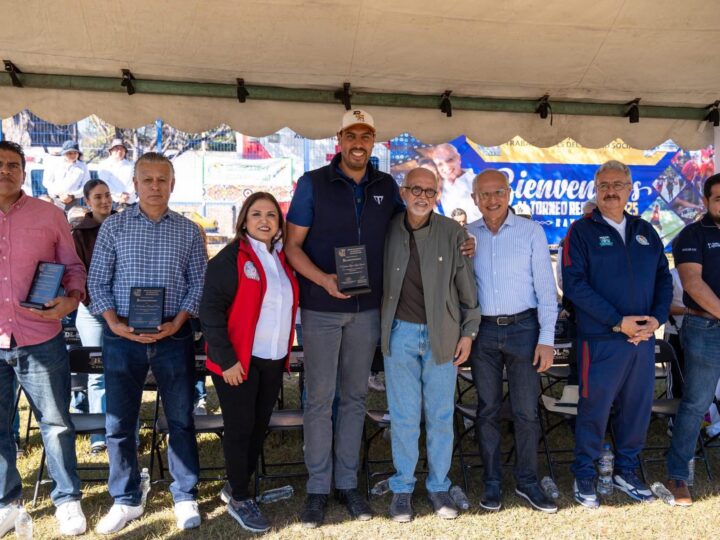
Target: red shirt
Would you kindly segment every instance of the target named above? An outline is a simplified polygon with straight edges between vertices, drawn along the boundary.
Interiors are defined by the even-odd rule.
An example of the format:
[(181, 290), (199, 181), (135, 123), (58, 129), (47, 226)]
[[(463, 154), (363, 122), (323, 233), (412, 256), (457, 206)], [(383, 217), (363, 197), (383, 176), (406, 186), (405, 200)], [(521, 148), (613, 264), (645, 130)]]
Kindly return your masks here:
[(26, 300), (38, 262), (54, 262), (65, 264), (65, 272), (62, 283), (66, 291), (80, 291), (84, 299), (86, 271), (76, 252), (69, 225), (63, 211), (52, 204), (22, 194), (6, 213), (0, 212), (0, 348), (10, 348), (12, 335), (18, 347), (34, 345), (47, 341), (57, 335), (61, 329), (60, 321), (39, 318), (20, 306), (19, 302)]

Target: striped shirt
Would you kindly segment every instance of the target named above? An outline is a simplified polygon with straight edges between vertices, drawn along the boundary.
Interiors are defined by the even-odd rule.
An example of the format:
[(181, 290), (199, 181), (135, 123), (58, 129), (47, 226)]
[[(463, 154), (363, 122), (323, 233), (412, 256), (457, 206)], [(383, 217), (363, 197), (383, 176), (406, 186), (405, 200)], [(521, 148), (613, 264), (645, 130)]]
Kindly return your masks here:
[(557, 311), (557, 296), (551, 261), (546, 237), (541, 225), (533, 221), (508, 212), (508, 216), (496, 234), (491, 233), (483, 218), (468, 225), (467, 230), (478, 240), (474, 265), (480, 308), (483, 316), (513, 315), (537, 307), (540, 327), (539, 344), (553, 346)]
[(128, 316), (131, 287), (165, 287), (164, 318), (174, 317), (179, 311), (186, 311), (193, 316), (197, 316), (207, 263), (207, 253), (197, 225), (174, 211), (168, 210), (157, 222), (153, 222), (140, 210), (139, 205), (135, 205), (120, 213), (112, 215), (106, 219), (100, 229), (93, 253), (88, 280), (88, 289), (92, 300), (90, 311), (94, 316), (113, 308), (122, 318)]

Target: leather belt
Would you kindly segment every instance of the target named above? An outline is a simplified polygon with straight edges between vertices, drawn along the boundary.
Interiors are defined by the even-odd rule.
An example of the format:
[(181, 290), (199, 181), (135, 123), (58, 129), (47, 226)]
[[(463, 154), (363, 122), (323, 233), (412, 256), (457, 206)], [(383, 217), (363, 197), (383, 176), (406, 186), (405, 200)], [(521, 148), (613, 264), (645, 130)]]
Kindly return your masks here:
[(488, 323), (500, 326), (508, 326), (537, 315), (537, 309), (532, 308), (513, 315), (491, 316), (487, 316), (483, 315), (481, 319), (481, 323)]
[(716, 321), (720, 320), (712, 314), (703, 310), (699, 310), (687, 307), (686, 306), (685, 312), (687, 314), (696, 316), (711, 320)]

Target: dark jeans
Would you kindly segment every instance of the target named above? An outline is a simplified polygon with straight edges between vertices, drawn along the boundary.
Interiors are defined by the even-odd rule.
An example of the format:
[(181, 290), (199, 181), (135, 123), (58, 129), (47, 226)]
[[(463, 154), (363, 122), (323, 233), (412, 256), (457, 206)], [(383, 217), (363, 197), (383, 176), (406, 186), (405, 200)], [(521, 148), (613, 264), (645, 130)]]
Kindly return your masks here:
[(36, 345), (0, 350), (0, 509), (21, 497), (22, 484), (16, 465), (16, 450), (12, 427), (15, 397), (15, 381), (16, 377), (26, 394), (39, 425), (44, 447), (46, 452), (48, 470), (53, 482), (51, 497), (55, 506), (69, 501), (81, 499), (80, 480), (76, 471), (75, 430), (69, 414), (70, 394), (70, 376), (68, 356), (62, 331), (56, 337)]
[(285, 360), (269, 360), (252, 357), (247, 380), (236, 387), (226, 384), (221, 375), (211, 374), (218, 396), (223, 417), (224, 428), (223, 445), (227, 475), (232, 490), (233, 498), (237, 500), (244, 500), (250, 498), (249, 481), (256, 468), (268, 425), (283, 382)]
[(681, 331), (681, 337), (685, 355), (685, 381), (682, 400), (673, 425), (673, 436), (667, 462), (669, 479), (688, 480), (688, 462), (694, 457), (696, 445), (704, 414), (712, 402), (720, 373), (720, 322), (688, 314), (684, 319)]
[(168, 459), (169, 469), (175, 481), (169, 486), (175, 502), (195, 499), (199, 469), (198, 452), (192, 414), (195, 377), (192, 334), (189, 324), (185, 324), (176, 334), (153, 344), (145, 345), (121, 338), (105, 327), (103, 338), (103, 352), (107, 407), (106, 423), (107, 441), (110, 468), (109, 481), (109, 491), (116, 503), (137, 506), (141, 501), (140, 478), (138, 464), (136, 433), (144, 384), (149, 366), (155, 377), (169, 429)]
[(516, 484), (522, 486), (537, 483), (537, 453), (539, 433), (538, 402), (541, 378), (532, 364), (539, 334), (539, 325), (536, 317), (531, 317), (507, 326), (499, 326), (487, 322), (481, 323), (478, 335), (473, 345), (471, 356), (472, 374), (478, 397), (478, 408), (476, 426), (478, 440), (484, 467), (484, 484), (494, 483), (499, 486), (502, 480), (500, 415), (503, 397), (503, 366), (507, 371), (510, 399), (512, 405), (516, 458), (514, 473)]

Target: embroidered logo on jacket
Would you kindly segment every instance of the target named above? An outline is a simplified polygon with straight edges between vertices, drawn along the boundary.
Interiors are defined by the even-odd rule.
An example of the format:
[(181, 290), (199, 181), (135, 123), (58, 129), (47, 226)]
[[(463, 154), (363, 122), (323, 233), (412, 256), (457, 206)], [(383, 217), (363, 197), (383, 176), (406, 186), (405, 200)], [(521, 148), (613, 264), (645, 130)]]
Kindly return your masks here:
[(638, 234), (635, 238), (638, 243), (644, 246), (648, 246), (649, 244), (649, 242), (645, 236)]
[(375, 195), (373, 197), (376, 203), (379, 205), (381, 204), (384, 198), (384, 196), (380, 195)]
[(247, 278), (259, 281), (260, 279), (259, 274), (255, 266), (251, 261), (247, 261), (244, 265), (244, 273)]
[(600, 244), (599, 242), (600, 247), (610, 247), (614, 245), (612, 239), (608, 236), (600, 236), (599, 238)]

